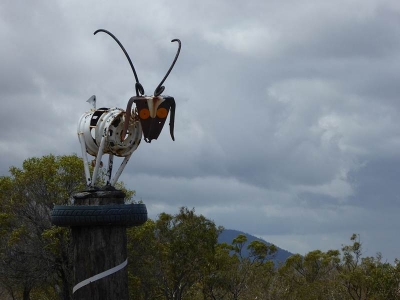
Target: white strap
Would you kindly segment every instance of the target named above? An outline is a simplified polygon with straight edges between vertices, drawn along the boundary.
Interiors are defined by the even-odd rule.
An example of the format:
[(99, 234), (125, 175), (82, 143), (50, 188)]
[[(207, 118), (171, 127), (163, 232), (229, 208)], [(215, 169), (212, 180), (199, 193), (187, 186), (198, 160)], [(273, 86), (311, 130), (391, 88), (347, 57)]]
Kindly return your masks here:
[(127, 258), (124, 262), (119, 265), (108, 270), (91, 277), (83, 281), (82, 281), (73, 287), (73, 293), (74, 293), (79, 289), (84, 286), (88, 284), (98, 280), (112, 274), (117, 272), (122, 269), (127, 265), (128, 261), (128, 259)]

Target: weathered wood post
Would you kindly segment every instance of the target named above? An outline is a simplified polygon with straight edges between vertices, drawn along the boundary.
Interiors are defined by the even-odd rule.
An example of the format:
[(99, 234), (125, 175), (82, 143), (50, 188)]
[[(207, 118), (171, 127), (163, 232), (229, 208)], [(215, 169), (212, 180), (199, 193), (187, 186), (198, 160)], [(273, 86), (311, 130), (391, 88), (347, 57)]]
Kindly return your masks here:
[(124, 204), (125, 193), (118, 190), (97, 190), (80, 192), (74, 195), (75, 203), (70, 206), (55, 206), (52, 215), (53, 224), (61, 226), (71, 226), (74, 250), (74, 276), (73, 299), (78, 300), (94, 299), (121, 300), (129, 299), (127, 266), (127, 241), (126, 228), (130, 226), (137, 226), (143, 224), (147, 219), (147, 212), (145, 204)]
[[(121, 266), (127, 259), (127, 239), (125, 226), (116, 226), (99, 225), (97, 226), (79, 226), (71, 228), (74, 248), (74, 278), (76, 290), (73, 295), (75, 300), (94, 299), (114, 299), (129, 300), (128, 285), (128, 278), (127, 269)], [(79, 193), (74, 196), (75, 200), (75, 205), (124, 205), (124, 194), (116, 192), (107, 192), (105, 193), (95, 192), (88, 195), (83, 193)], [(122, 268), (111, 274), (107, 275), (107, 270), (111, 270), (120, 265)], [(103, 273), (98, 279), (93, 279), (93, 276), (97, 275)], [(77, 286), (80, 283), (84, 283), (83, 287)]]

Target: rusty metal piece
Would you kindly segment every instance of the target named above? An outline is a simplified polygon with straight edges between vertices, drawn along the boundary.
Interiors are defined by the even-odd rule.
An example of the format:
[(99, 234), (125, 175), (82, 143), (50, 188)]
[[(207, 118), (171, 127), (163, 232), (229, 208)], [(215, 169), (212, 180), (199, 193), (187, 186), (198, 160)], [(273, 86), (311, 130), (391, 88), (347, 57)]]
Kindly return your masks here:
[(174, 132), (175, 101), (173, 97), (167, 96), (157, 96), (152, 97), (140, 97), (133, 100), (136, 104), (141, 125), (143, 130), (144, 140), (149, 144), (153, 139), (157, 139), (162, 130), (163, 127), (170, 110), (171, 111), (170, 120), (170, 132), (172, 140), (175, 140), (173, 130)]
[[(131, 119), (132, 111), (132, 105), (136, 98), (143, 98), (145, 97), (135, 96), (137, 97), (132, 97), (129, 99), (125, 113), (125, 120), (129, 120)], [(125, 122), (124, 125), (121, 135), (121, 142), (123, 142), (126, 136), (127, 131), (129, 126), (129, 121), (127, 122)]]
[(106, 175), (107, 179), (106, 185), (110, 185), (111, 184), (113, 164), (113, 161), (114, 155), (112, 154), (109, 155), (108, 167)]

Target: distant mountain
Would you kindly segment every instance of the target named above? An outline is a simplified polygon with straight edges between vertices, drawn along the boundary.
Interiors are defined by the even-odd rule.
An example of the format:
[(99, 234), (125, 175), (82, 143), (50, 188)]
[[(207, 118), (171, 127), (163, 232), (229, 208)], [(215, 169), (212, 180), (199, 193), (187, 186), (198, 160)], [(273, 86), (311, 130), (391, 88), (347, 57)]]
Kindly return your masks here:
[[(247, 241), (245, 245), (243, 250), (243, 254), (246, 256), (249, 254), (247, 249), (247, 245), (253, 241), (255, 240), (260, 241), (267, 244), (268, 245), (272, 244), (262, 239), (246, 233), (236, 230), (228, 229), (224, 229), (221, 233), (218, 238), (218, 242), (220, 243), (224, 243), (231, 244), (234, 238), (235, 239), (238, 235), (242, 234), (246, 236), (247, 237)], [(274, 245), (278, 247), (278, 250), (274, 258), (275, 264), (284, 263), (288, 257), (289, 257), (294, 254), (280, 248), (276, 245)]]

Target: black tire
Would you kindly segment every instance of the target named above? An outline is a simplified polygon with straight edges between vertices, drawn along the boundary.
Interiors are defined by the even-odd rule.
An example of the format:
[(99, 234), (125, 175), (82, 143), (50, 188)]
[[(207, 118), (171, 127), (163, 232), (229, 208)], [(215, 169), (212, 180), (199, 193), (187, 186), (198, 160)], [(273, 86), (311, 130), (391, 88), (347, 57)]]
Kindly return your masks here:
[(53, 225), (68, 227), (75, 226), (96, 226), (103, 225), (126, 226), (128, 227), (141, 225), (147, 221), (147, 210), (145, 204), (129, 204), (127, 205), (91, 205), (87, 206), (85, 205), (67, 206), (55, 205), (51, 214), (51, 220)]

